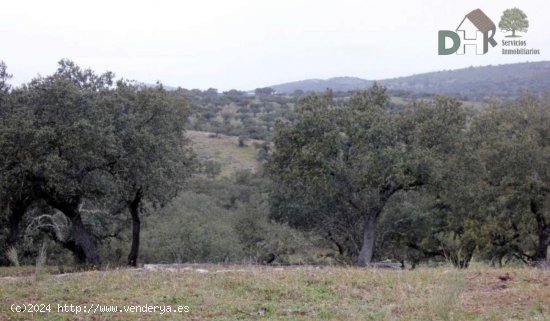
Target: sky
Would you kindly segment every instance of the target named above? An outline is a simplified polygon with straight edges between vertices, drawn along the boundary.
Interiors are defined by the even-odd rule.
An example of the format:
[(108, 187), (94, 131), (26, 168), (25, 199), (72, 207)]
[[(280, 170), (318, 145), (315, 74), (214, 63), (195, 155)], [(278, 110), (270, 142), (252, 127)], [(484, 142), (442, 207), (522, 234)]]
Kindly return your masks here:
[[(97, 72), (113, 71), (117, 76), (149, 83), (160, 81), (165, 85), (204, 89), (210, 88), (247, 90), (296, 80), (350, 76), (372, 79), (383, 79), (440, 70), (518, 62), (550, 60), (550, 0), (441, 1), (351, 0), (328, 1), (322, 0), (263, 0), (128, 1), (124, 0), (66, 1), (44, 1), (4, 0), (0, 8), (0, 60), (4, 61), (13, 77), (11, 83), (16, 86), (29, 81), (35, 76), (53, 74), (60, 59), (67, 58), (86, 68), (91, 68)], [(485, 55), (474, 54), (441, 56), (437, 54), (437, 30), (454, 30), (469, 11), (481, 8), (497, 25), (504, 9), (518, 7), (528, 15), (529, 29), (522, 39), (527, 41), (527, 47), (540, 49), (542, 54), (535, 56), (505, 56), (500, 53), (503, 33), (498, 30), (495, 38), (500, 44)]]

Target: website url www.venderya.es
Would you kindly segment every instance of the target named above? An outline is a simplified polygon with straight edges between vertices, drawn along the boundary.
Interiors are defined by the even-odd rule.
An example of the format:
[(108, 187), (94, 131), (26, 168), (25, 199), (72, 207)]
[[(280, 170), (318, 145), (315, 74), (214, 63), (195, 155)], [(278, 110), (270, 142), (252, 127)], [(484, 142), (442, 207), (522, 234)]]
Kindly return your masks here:
[(12, 304), (10, 308), (12, 312), (17, 313), (71, 313), (76, 315), (81, 314), (115, 313), (156, 313), (162, 315), (172, 313), (188, 313), (190, 310), (189, 306), (181, 305), (151, 305), (147, 304), (141, 305), (119, 305), (97, 304), (83, 304), (79, 305), (71, 304)]

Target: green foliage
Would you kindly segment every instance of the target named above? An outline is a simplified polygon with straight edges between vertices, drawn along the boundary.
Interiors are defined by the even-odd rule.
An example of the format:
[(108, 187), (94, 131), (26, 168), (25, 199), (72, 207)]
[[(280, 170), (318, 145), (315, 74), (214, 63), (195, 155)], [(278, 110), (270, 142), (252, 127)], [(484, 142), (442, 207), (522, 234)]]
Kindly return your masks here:
[(257, 96), (266, 95), (266, 96), (269, 95), (273, 94), (275, 91), (275, 90), (269, 87), (265, 87), (263, 88), (259, 88), (255, 89), (255, 93)]
[[(474, 116), (468, 123), (468, 129), (451, 141), (455, 143), (454, 151), (439, 166), (439, 174), (433, 187), (419, 191), (413, 196), (401, 195), (399, 203), (391, 205), (381, 221), (381, 236), (378, 240), (383, 255), (408, 260), (414, 263), (429, 258), (445, 258), (459, 267), (467, 267), (470, 259), (477, 253), (479, 258), (501, 265), (507, 262), (522, 262), (546, 260), (550, 234), (547, 197), (548, 193), (548, 129), (550, 125), (547, 98), (540, 99), (526, 96), (518, 100), (496, 105)], [(434, 137), (443, 137), (440, 133)]]
[(5, 160), (17, 166), (19, 171), (29, 173), (35, 181), (40, 180), (57, 193), (73, 197), (98, 195), (108, 193), (107, 186), (104, 185), (104, 170), (110, 161), (110, 155), (114, 147), (114, 134), (110, 123), (109, 106), (99, 103), (107, 94), (112, 83), (112, 75), (108, 73), (97, 76), (90, 70), (82, 70), (69, 61), (61, 61), (57, 72), (53, 76), (37, 78), (26, 86), (13, 91), (13, 112), (9, 117), (2, 141), (6, 143), (3, 149), (10, 158)]
[(276, 219), (306, 230), (316, 229), (337, 245), (341, 254), (351, 257), (358, 257), (360, 263), (368, 263), (373, 255), (372, 249), (376, 222), (391, 196), (398, 191), (425, 183), (429, 166), (422, 150), (417, 147), (433, 148), (423, 141), (416, 145), (411, 139), (411, 132), (423, 125), (401, 120), (401, 115), (392, 113), (387, 107), (389, 100), (385, 89), (375, 84), (370, 90), (356, 93), (351, 99), (348, 108), (331, 107), (331, 95), (309, 96), (303, 99), (298, 121), (290, 125), (279, 124), (276, 128), (274, 137), (275, 151), (266, 167), (274, 183), (272, 198), (272, 216)]
[(9, 207), (10, 235), (15, 237), (23, 215), (35, 202), (44, 201), (48, 206), (58, 209), (70, 220), (71, 229), (68, 237), (59, 238), (56, 233), (51, 234), (55, 241), (74, 252), (78, 259), (90, 263), (98, 263), (100, 259), (89, 226), (85, 226), (82, 218), (84, 203), (91, 209), (90, 213), (106, 212), (117, 215), (127, 206), (136, 222), (143, 200), (154, 206), (163, 205), (173, 198), (193, 169), (193, 156), (183, 129), (189, 112), (182, 97), (168, 93), (159, 85), (153, 88), (140, 86), (121, 80), (114, 86), (112, 73), (97, 75), (91, 70), (84, 70), (68, 60), (62, 60), (56, 73), (47, 77), (38, 77), (28, 84), (9, 92), (8, 104), (2, 106), (2, 117), (0, 125), (0, 164), (1, 188), (7, 196), (2, 198), (2, 206)]
[(295, 99), (284, 95), (262, 94), (256, 96), (243, 93), (236, 93), (210, 94), (205, 91), (179, 89), (174, 94), (187, 98), (194, 113), (189, 121), (189, 129), (205, 131), (233, 136), (240, 136), (255, 139), (265, 140), (270, 138), (272, 129), (277, 119), (291, 119), (295, 117), (293, 106)]
[[(137, 264), (140, 224), (143, 219), (143, 257), (146, 262), (242, 261), (292, 263), (344, 262), (368, 263), (372, 258), (408, 261), (414, 266), (425, 261), (450, 262), (458, 268), (467, 268), (473, 257), (499, 264), (514, 261), (530, 262), (547, 259), (550, 242), (550, 104), (550, 95), (540, 97), (525, 95), (514, 101), (498, 102), (483, 110), (465, 108), (456, 98), (436, 97), (406, 105), (392, 103), (386, 88), (376, 85), (353, 94), (329, 91), (316, 95), (298, 92), (292, 97), (261, 89), (255, 96), (234, 90), (220, 94), (216, 89), (168, 92), (159, 84), (149, 88), (123, 79), (115, 83), (112, 73), (98, 75), (63, 59), (54, 75), (38, 78), (18, 88), (10, 88), (5, 64), (0, 64), (0, 235), (4, 240), (1, 253), (17, 244), (20, 263), (29, 265), (39, 254), (37, 244), (48, 244), (50, 263), (67, 262), (67, 249), (74, 253), (76, 261), (98, 262), (100, 254), (110, 262), (122, 263), (131, 239), (130, 264)], [(196, 161), (184, 126), (236, 136), (211, 139), (215, 152), (201, 154), (202, 163)], [(249, 153), (250, 163), (237, 168), (254, 168), (258, 173), (238, 169), (232, 177), (224, 167), (235, 160), (235, 150)], [(252, 141), (265, 170), (265, 176), (245, 138), (270, 138), (274, 141)], [(205, 144), (209, 144), (208, 133), (193, 132)], [(222, 148), (229, 141), (234, 150)], [(222, 152), (228, 158), (219, 164)]]
[(152, 262), (174, 263), (193, 262), (215, 262), (234, 261), (243, 257), (242, 249), (238, 238), (232, 227), (234, 214), (216, 204), (216, 200), (211, 197), (190, 192), (185, 192), (177, 197), (172, 203), (161, 211), (158, 216), (146, 218), (143, 234), (142, 260), (147, 263)]
[(245, 136), (239, 136), (238, 139), (238, 146), (241, 147), (247, 147), (246, 142), (248, 138)]
[(254, 262), (261, 263), (265, 263), (270, 259), (275, 259), (277, 263), (318, 263), (320, 260), (313, 257), (315, 251), (314, 244), (311, 238), (297, 230), (293, 229), (286, 225), (273, 222), (268, 218), (269, 212), (268, 204), (257, 199), (253, 199), (250, 203), (244, 204), (236, 210), (236, 216), (234, 222), (235, 232), (238, 237), (243, 249), (245, 257)]
[(516, 31), (525, 32), (528, 30), (529, 24), (527, 16), (523, 11), (518, 8), (513, 8), (511, 9), (506, 9), (503, 13), (500, 21), (498, 26), (501, 30), (506, 31), (511, 31), (512, 33), (511, 37), (516, 37)]
[(133, 199), (137, 190), (141, 189), (146, 201), (155, 205), (163, 205), (175, 195), (192, 172), (194, 164), (194, 157), (191, 150), (188, 138), (184, 135), (185, 131), (184, 126), (189, 113), (185, 100), (181, 97), (167, 93), (161, 85), (154, 87), (146, 87), (138, 86), (128, 82), (119, 81), (113, 95), (112, 101), (108, 101), (112, 109), (110, 113), (113, 129), (116, 134), (116, 156), (112, 168), (117, 184), (117, 191), (123, 195), (122, 199), (129, 201)]
[(210, 178), (214, 178), (218, 176), (221, 172), (222, 168), (222, 166), (220, 163), (213, 160), (207, 160), (201, 163), (203, 167), (202, 171)]
[(183, 193), (157, 215), (146, 217), (144, 228), (143, 257), (146, 262), (244, 262), (267, 263), (268, 258), (274, 258), (276, 263), (313, 263), (324, 262), (328, 260), (315, 256), (323, 245), (317, 238), (313, 238), (287, 226), (269, 220), (267, 204), (264, 200), (268, 182), (259, 175), (246, 171), (240, 171), (228, 178), (212, 179), (197, 177), (190, 181), (190, 191)]
[(72, 234), (77, 245), (71, 246), (82, 260), (99, 261), (92, 239), (83, 226), (78, 207), (81, 201), (86, 198), (94, 201), (111, 193), (113, 185), (108, 179), (108, 170), (112, 160), (115, 143), (115, 135), (112, 130), (109, 106), (101, 102), (109, 95), (113, 76), (110, 72), (99, 76), (90, 70), (83, 70), (69, 61), (61, 60), (56, 74), (46, 77), (38, 77), (28, 84), (10, 91), (8, 103), (5, 107), (0, 128), (1, 170), (0, 175), (4, 180), (8, 197), (5, 202), (9, 207), (10, 232), (17, 232), (17, 226), (28, 207), (36, 200), (43, 199), (51, 206), (60, 209), (72, 220), (73, 228)]
[[(4, 98), (5, 95), (7, 94), (10, 87), (7, 83), (7, 82), (11, 77), (11, 75), (7, 73), (7, 68), (6, 64), (2, 61), (0, 59), (0, 99)], [(0, 106), (2, 106), (2, 101), (0, 100)]]
[(550, 203), (548, 197), (550, 190), (550, 119), (550, 107), (548, 97), (540, 100), (527, 95), (517, 101), (489, 109), (477, 118), (472, 127), (472, 142), (477, 148), (477, 156), (484, 169), (483, 175), (486, 186), (487, 222), (483, 229), (483, 235), (487, 238), (481, 247), (499, 263), (503, 258), (512, 256), (524, 260), (545, 260), (547, 256), (547, 249), (550, 244)]
[(258, 151), (257, 160), (262, 162), (268, 160), (271, 153), (271, 148), (270, 143), (266, 142), (260, 144), (256, 143), (255, 142), (254, 146)]

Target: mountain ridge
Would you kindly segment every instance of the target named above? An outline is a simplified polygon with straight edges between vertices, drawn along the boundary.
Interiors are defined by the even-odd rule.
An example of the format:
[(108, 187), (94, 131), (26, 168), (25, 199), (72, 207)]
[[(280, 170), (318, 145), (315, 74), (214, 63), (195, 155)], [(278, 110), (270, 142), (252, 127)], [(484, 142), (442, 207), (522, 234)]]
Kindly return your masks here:
[(530, 62), (470, 67), (451, 70), (445, 70), (416, 74), (400, 77), (372, 80), (348, 76), (333, 77), (326, 79), (307, 79), (269, 86), (279, 93), (291, 93), (296, 90), (320, 92), (329, 88), (335, 91), (348, 91), (369, 88), (375, 81), (391, 90), (401, 90), (417, 93), (454, 95), (479, 100), (495, 97), (510, 98), (520, 95), (522, 91), (528, 90), (536, 94), (541, 94), (550, 88), (550, 61)]

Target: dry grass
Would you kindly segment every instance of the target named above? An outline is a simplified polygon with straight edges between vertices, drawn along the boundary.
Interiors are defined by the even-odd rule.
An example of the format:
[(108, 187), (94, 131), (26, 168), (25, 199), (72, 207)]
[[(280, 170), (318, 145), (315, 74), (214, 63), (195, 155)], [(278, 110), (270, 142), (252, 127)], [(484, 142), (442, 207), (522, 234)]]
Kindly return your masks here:
[(257, 160), (257, 151), (253, 144), (256, 143), (263, 143), (263, 141), (257, 140), (247, 140), (246, 147), (238, 147), (238, 137), (219, 134), (218, 137), (212, 137), (213, 133), (197, 131), (187, 131), (187, 134), (193, 143), (193, 147), (199, 156), (206, 157), (222, 164), (221, 176), (229, 176), (239, 170), (250, 170), (254, 173), (257, 169), (259, 164)]
[(12, 265), (16, 267), (19, 267), (18, 251), (17, 250), (15, 247), (11, 247), (6, 250), (6, 256)]
[[(443, 268), (408, 271), (398, 271), (337, 267), (291, 267), (279, 268), (247, 266), (200, 265), (191, 269), (171, 271), (151, 271), (142, 269), (86, 272), (60, 275), (46, 275), (38, 284), (28, 277), (0, 277), (0, 320), (124, 320), (360, 320), (550, 320), (550, 271), (529, 268), (495, 269), (477, 267), (464, 271)], [(84, 315), (50, 313), (29, 315), (12, 313), (7, 310), (14, 303), (52, 303), (52, 309), (56, 309), (57, 303), (68, 304), (165, 305), (189, 305), (190, 312), (185, 314), (131, 313), (115, 313)], [(197, 271), (198, 267), (209, 272)]]

